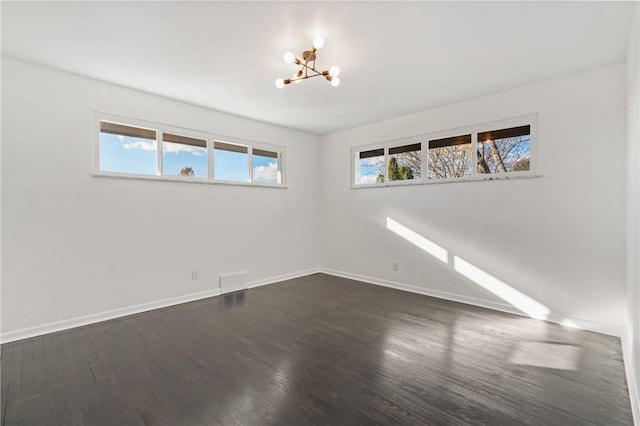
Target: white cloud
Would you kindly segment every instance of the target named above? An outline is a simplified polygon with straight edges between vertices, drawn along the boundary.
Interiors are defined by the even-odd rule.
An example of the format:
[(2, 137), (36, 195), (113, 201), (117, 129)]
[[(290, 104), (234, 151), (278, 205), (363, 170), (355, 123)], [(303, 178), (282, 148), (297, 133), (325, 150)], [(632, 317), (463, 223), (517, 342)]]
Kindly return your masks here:
[(128, 150), (136, 149), (138, 150), (151, 151), (156, 151), (155, 142), (151, 142), (135, 140), (132, 141), (124, 142), (123, 147)]
[[(188, 145), (173, 143), (163, 143), (163, 152), (167, 153), (176, 154), (184, 153), (196, 156), (202, 156), (206, 155), (206, 148), (197, 147)], [(156, 141), (148, 141), (126, 138), (121, 138), (123, 148), (129, 150), (156, 151)]]
[(196, 156), (203, 156), (206, 152), (206, 148), (192, 146), (188, 145), (173, 143), (165, 143), (163, 146), (163, 152), (175, 154), (186, 153)]
[(253, 180), (257, 182), (272, 182), (270, 183), (278, 182), (278, 167), (277, 163), (270, 163), (266, 166), (260, 166), (254, 167), (253, 172)]

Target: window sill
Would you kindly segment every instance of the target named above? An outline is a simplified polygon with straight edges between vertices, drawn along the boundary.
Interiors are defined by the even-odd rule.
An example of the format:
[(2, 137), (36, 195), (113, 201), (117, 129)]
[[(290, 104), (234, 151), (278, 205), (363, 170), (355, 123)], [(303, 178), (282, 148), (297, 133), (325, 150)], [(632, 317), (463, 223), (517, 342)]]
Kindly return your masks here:
[(477, 178), (479, 177), (470, 178), (448, 179), (435, 180), (425, 181), (421, 180), (397, 181), (377, 184), (363, 185), (351, 185), (349, 189), (358, 189), (381, 188), (406, 186), (427, 185), (436, 185), (453, 183), (474, 182), (497, 181), (503, 181), (539, 178), (544, 177), (543, 175), (529, 174), (522, 174), (520, 175), (497, 176)]
[(100, 178), (110, 178), (134, 180), (158, 181), (197, 184), (222, 185), (229, 186), (255, 187), (281, 189), (287, 189), (287, 185), (281, 184), (257, 183), (242, 182), (211, 180), (203, 178), (185, 177), (160, 176), (154, 175), (133, 175), (117, 173), (99, 172), (93, 172), (90, 176)]

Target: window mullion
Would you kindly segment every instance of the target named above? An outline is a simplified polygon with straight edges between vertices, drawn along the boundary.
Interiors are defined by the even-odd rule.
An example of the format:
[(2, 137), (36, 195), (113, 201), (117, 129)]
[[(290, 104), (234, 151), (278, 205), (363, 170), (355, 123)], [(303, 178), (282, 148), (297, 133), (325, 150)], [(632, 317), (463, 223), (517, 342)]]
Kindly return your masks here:
[(428, 179), (428, 140), (427, 142), (423, 141), (422, 143), (421, 141), (421, 179), (419, 180), (426, 182)]
[(384, 169), (383, 173), (384, 179), (384, 183), (386, 186), (389, 182), (388, 170), (389, 168), (389, 147), (385, 147), (384, 150)]
[(471, 136), (471, 147), (472, 151), (471, 162), (472, 160), (471, 169), (471, 177), (474, 178), (477, 176), (478, 160), (478, 155), (477, 157), (478, 149), (478, 132), (473, 132)]
[(208, 169), (208, 179), (210, 180), (214, 180), (214, 143), (213, 139), (208, 139), (207, 142), (207, 147)]
[(157, 156), (157, 166), (156, 175), (161, 176), (163, 175), (163, 151), (162, 140), (163, 130), (159, 128), (156, 132)]
[(249, 175), (248, 173), (249, 178), (249, 182), (253, 182), (253, 169), (252, 165), (253, 161), (253, 148), (252, 146), (248, 146), (248, 161)]

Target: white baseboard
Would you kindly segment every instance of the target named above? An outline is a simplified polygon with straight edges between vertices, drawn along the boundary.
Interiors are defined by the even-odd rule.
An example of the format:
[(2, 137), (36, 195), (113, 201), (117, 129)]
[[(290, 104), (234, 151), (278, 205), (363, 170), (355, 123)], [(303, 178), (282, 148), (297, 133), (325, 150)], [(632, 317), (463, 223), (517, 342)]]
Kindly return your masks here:
[[(330, 269), (320, 268), (319, 272), (341, 277), (401, 290), (433, 297), (467, 304), (523, 316), (527, 316), (509, 304), (471, 297), (418, 286), (381, 279), (363, 275)], [(617, 337), (622, 337), (624, 334), (624, 328), (575, 318), (571, 318), (551, 313), (546, 321), (561, 324), (567, 320), (583, 329)]]
[(248, 288), (253, 288), (266, 285), (275, 283), (287, 280), (301, 277), (317, 273), (322, 272), (319, 268), (315, 268), (311, 269), (282, 275), (259, 280), (252, 281), (248, 283)]
[[(215, 289), (203, 292), (195, 293), (98, 313), (2, 333), (0, 337), (0, 343), (6, 343), (77, 327), (125, 316), (219, 295), (220, 289)], [(248, 287), (253, 288), (317, 273), (322, 273), (360, 281), (410, 292), (472, 305), (519, 315), (524, 315), (519, 311), (508, 304), (470, 297), (466, 296), (387, 280), (325, 268), (314, 268), (310, 269), (249, 282)], [(576, 319), (568, 318), (551, 314), (549, 321), (559, 323), (568, 319), (584, 329), (622, 338), (624, 330), (614, 326)]]
[(179, 304), (220, 295), (220, 289), (214, 289), (201, 292), (189, 294), (136, 305), (68, 319), (2, 333), (0, 339), (1, 343), (7, 343), (46, 334), (78, 327), (121, 317), (166, 307)]
[(463, 303), (511, 313), (516, 313), (514, 308), (509, 305), (461, 295), (397, 282), (341, 271), (330, 269), (322, 269), (320, 272), (330, 275), (351, 279), (368, 283), (410, 292)]
[(622, 343), (623, 356), (626, 376), (629, 393), (629, 397), (635, 426), (640, 426), (640, 383), (638, 383), (636, 379), (637, 377), (634, 373), (632, 358), (632, 354), (630, 337), (625, 333), (621, 339)]
[[(0, 334), (0, 343), (7, 343), (87, 325), (130, 315), (211, 297), (220, 296), (220, 289), (214, 289), (205, 291), (131, 306), (73, 318), (7, 332)], [(308, 275), (319, 272), (320, 271), (316, 269), (302, 271), (254, 281), (248, 283), (248, 287), (252, 288)]]

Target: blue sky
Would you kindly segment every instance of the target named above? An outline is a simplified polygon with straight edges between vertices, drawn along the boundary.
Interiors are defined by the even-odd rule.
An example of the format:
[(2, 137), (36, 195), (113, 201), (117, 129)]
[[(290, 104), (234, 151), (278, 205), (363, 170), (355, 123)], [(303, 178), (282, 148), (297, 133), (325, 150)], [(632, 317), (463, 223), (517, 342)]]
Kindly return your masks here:
[(163, 142), (163, 175), (180, 175), (180, 171), (185, 167), (192, 167), (195, 177), (207, 178), (208, 174), (207, 155), (207, 148), (196, 147), (182, 144)]
[(248, 158), (248, 154), (223, 150), (219, 149), (214, 149), (214, 178), (220, 180), (247, 182), (249, 181)]
[(100, 133), (100, 170), (103, 171), (127, 173), (131, 173), (156, 175), (156, 141), (147, 139), (127, 137), (105, 133)]
[[(156, 142), (155, 140), (100, 133), (100, 171), (127, 173), (156, 175)], [(192, 167), (195, 177), (207, 178), (207, 149), (181, 144), (163, 142), (163, 175), (169, 175), (178, 176), (182, 167)], [(214, 162), (215, 178), (221, 180), (249, 182), (248, 164), (248, 154), (215, 149), (214, 154)], [(279, 183), (277, 158), (253, 155), (253, 168), (254, 182)]]
[(359, 184), (367, 184), (376, 183), (377, 176), (381, 173), (384, 174), (384, 156), (377, 156), (375, 157), (371, 157), (363, 158), (359, 159)]

